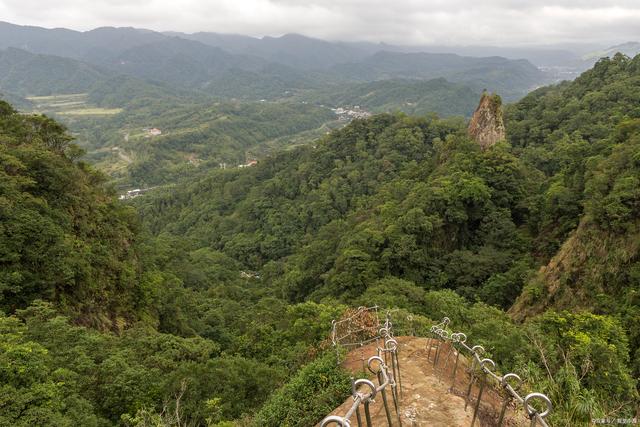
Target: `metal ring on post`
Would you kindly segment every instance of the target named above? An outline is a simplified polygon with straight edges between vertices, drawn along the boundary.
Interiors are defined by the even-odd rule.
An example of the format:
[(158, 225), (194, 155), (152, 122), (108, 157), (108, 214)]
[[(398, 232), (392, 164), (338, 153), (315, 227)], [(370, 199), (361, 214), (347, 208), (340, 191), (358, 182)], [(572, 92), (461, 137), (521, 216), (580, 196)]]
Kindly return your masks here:
[(513, 399), (520, 399), (518, 394), (509, 382), (510, 379), (514, 379), (517, 380), (517, 385), (515, 385), (518, 389), (522, 382), (521, 378), (517, 374), (511, 373), (506, 373), (500, 380), (500, 384), (506, 392), (504, 398), (497, 425), (498, 427), (502, 427), (506, 412), (508, 406)]
[(459, 342), (464, 344), (466, 342), (467, 338), (466, 334), (462, 333), (463, 332), (458, 332), (457, 335), (457, 341), (455, 342)]
[(485, 368), (485, 364), (490, 364), (493, 370), (494, 368), (495, 370), (495, 366), (496, 366), (494, 361), (490, 359), (487, 358), (480, 360), (481, 368)]
[(368, 395), (369, 396), (365, 395), (363, 397), (363, 402), (365, 402), (370, 401), (374, 399), (377, 393), (376, 387), (374, 383), (371, 381), (367, 379), (359, 379), (355, 381), (354, 385), (356, 389), (357, 389), (359, 385), (365, 385), (369, 387), (371, 391)]
[[(392, 351), (394, 351), (397, 349), (398, 345), (397, 341), (394, 339), (392, 338), (385, 341), (385, 349)], [(392, 345), (392, 347), (389, 346), (389, 343), (393, 344)]]
[[(382, 358), (378, 356), (373, 356), (368, 359), (367, 366), (369, 370), (372, 374), (376, 374), (381, 371), (382, 371), (384, 364), (384, 362)], [(379, 363), (378, 368), (378, 369), (374, 371), (372, 367), (372, 362), (376, 361)]]
[(485, 352), (485, 350), (483, 346), (479, 345), (476, 345), (471, 348), (471, 351), (477, 354), (480, 354)]
[(329, 425), (329, 424), (333, 422), (342, 427), (351, 427), (351, 426), (350, 422), (342, 417), (333, 415), (334, 416), (329, 416), (322, 420), (320, 427), (325, 427)]
[(509, 380), (513, 378), (517, 380), (517, 383), (515, 387), (519, 387), (522, 383), (522, 380), (517, 374), (513, 373), (507, 373), (502, 377), (501, 381), (501, 385), (506, 388), (508, 386), (509, 386), (514, 389), (514, 387), (509, 384)]
[[(544, 418), (552, 411), (553, 407), (552, 403), (548, 397), (544, 394), (535, 392), (536, 393), (531, 393), (525, 397), (523, 403), (526, 410), (530, 418), (531, 418), (537, 414), (540, 418)], [(533, 399), (541, 399), (546, 405), (546, 410), (539, 414), (536, 409), (528, 403)]]

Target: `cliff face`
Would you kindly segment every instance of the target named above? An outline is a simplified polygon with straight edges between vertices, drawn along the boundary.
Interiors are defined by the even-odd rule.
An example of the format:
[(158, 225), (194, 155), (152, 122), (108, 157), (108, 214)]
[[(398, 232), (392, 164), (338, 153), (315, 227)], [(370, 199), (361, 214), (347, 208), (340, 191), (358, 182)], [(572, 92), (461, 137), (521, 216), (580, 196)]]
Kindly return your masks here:
[(503, 120), (502, 105), (501, 99), (498, 95), (485, 92), (482, 95), (480, 102), (470, 121), (468, 129), (469, 135), (484, 149), (492, 146), (499, 141), (505, 139), (505, 128)]

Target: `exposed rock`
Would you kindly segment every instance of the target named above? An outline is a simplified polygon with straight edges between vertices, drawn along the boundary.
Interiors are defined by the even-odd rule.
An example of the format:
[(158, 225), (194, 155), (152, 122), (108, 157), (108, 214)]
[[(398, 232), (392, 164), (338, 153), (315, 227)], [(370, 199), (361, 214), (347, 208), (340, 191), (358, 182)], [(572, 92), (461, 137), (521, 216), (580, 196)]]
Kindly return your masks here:
[(480, 102), (471, 119), (468, 129), (469, 135), (484, 149), (492, 146), (498, 142), (505, 139), (505, 128), (503, 120), (502, 105), (501, 98), (496, 94), (490, 94), (485, 91), (482, 95)]

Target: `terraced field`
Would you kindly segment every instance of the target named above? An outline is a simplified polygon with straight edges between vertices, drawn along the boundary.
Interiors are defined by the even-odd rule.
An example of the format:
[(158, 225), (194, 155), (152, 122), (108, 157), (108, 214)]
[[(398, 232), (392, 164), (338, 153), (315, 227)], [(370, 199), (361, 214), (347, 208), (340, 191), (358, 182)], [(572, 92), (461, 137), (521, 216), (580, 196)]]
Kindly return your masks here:
[(122, 108), (101, 108), (88, 104), (88, 93), (79, 93), (77, 94), (62, 94), (46, 96), (33, 96), (26, 98), (34, 104), (34, 112), (70, 116), (87, 116), (114, 115), (122, 112)]

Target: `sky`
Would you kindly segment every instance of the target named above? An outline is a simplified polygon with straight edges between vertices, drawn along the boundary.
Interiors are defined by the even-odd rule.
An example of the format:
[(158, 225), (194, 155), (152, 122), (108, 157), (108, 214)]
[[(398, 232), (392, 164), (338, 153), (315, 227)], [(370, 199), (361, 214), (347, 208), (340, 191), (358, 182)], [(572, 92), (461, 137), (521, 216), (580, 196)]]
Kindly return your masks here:
[(351, 40), (413, 45), (441, 44), (448, 45), (499, 45), (504, 46), (545, 45), (567, 43), (615, 43), (640, 40), (640, 0), (306, 0), (29, 0), (0, 0), (0, 20), (18, 24), (86, 30), (102, 26), (129, 26), (164, 31), (237, 33), (254, 36), (277, 36), (288, 33), (297, 33), (329, 40)]

